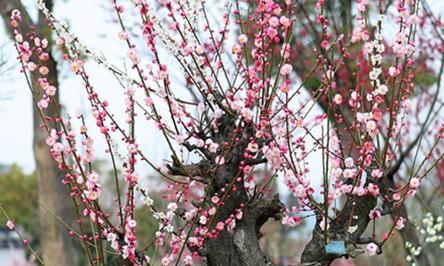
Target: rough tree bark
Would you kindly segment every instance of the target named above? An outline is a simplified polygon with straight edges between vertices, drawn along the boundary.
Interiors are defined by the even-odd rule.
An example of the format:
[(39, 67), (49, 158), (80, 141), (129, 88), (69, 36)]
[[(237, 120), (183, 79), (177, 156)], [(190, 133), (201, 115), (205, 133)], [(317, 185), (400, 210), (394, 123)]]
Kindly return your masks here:
[[(44, 129), (40, 128), (41, 119), (33, 103), (33, 148), (36, 166), (36, 173), (38, 180), (38, 188), (39, 202), (59, 218), (69, 224), (73, 223), (72, 204), (70, 198), (68, 189), (61, 183), (65, 176), (58, 168), (57, 164), (49, 155), (49, 147), (45, 144), (46, 134)], [(41, 206), (39, 212), (41, 253), (46, 266), (58, 266), (62, 265), (67, 266), (74, 265), (75, 256), (67, 230), (55, 217)], [(23, 18), (23, 22), (20, 26), (24, 34), (34, 31), (41, 37), (48, 39), (50, 48), (52, 41), (50, 28), (45, 23), (43, 14), (39, 13), (38, 22), (33, 22), (20, 0), (0, 0), (0, 12), (5, 25), (9, 32), (9, 18), (12, 10), (17, 9), (21, 11)], [(50, 58), (45, 64), (50, 70), (48, 77), (50, 83), (58, 87), (58, 76), (57, 65), (50, 51)], [(31, 80), (33, 88), (37, 92), (42, 91), (39, 87), (38, 79), (39, 75), (31, 73)], [(47, 110), (48, 117), (60, 117), (59, 109), (50, 105)], [(52, 1), (46, 1), (48, 7), (52, 7)]]
[(237, 117), (226, 114), (219, 121), (219, 130), (212, 133), (212, 140), (220, 145), (219, 151), (222, 151), (225, 157), (225, 163), (220, 166), (215, 163), (215, 154), (206, 154), (206, 158), (193, 165), (184, 166), (173, 160), (173, 165), (169, 166), (171, 174), (188, 176), (189, 175), (202, 177), (208, 184), (207, 191), (208, 199), (217, 191), (220, 196), (223, 189), (229, 192), (223, 201), (224, 205), (219, 208), (213, 221), (225, 221), (230, 215), (235, 214), (235, 210), (244, 205), (242, 219), (238, 221), (233, 232), (228, 232), (225, 228), (217, 238), (207, 239), (199, 253), (207, 258), (207, 266), (257, 266), (274, 265), (262, 251), (259, 245), (260, 227), (270, 218), (279, 219), (283, 206), (277, 195), (271, 199), (264, 199), (259, 192), (252, 196), (247, 194), (244, 184), (243, 173), (239, 169), (241, 165), (243, 154), (251, 138), (256, 133), (251, 125), (237, 126), (235, 122)]

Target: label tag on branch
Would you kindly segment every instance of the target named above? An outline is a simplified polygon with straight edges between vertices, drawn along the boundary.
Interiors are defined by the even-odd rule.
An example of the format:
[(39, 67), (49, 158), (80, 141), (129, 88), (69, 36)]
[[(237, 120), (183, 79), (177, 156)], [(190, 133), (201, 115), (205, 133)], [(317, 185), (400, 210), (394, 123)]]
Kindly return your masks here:
[(344, 241), (340, 240), (331, 240), (325, 247), (325, 252), (328, 254), (342, 255), (345, 254), (345, 245)]

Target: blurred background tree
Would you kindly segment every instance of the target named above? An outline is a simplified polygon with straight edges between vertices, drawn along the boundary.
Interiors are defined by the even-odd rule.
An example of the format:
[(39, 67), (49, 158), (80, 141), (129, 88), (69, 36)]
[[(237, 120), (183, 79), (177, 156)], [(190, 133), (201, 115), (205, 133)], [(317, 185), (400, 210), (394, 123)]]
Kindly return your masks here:
[[(16, 165), (13, 165), (9, 167), (4, 166), (0, 168), (0, 203), (5, 210), (16, 223), (23, 227), (26, 234), (34, 236), (38, 235), (38, 204), (37, 181), (35, 174), (28, 175), (24, 173), (20, 167)], [(1, 223), (5, 224), (6, 220), (1, 216)]]
[[(36, 167), (35, 172), (37, 183), (37, 187), (38, 199), (40, 203), (37, 207), (40, 227), (38, 231), (40, 240), (45, 245), (41, 245), (41, 250), (42, 256), (47, 265), (59, 265), (70, 266), (75, 264), (75, 256), (73, 256), (72, 242), (69, 237), (63, 225), (57, 220), (55, 216), (69, 223), (75, 221), (68, 189), (62, 182), (64, 178), (64, 173), (59, 170), (57, 163), (50, 158), (47, 145), (45, 144), (46, 132), (40, 127), (41, 121), (38, 114), (35, 110), (33, 113), (33, 149)], [(50, 29), (45, 21), (44, 15), (39, 11), (37, 19), (33, 20), (21, 0), (0, 0), (0, 14), (5, 26), (10, 34), (9, 19), (12, 11), (16, 9), (20, 11), (24, 18), (20, 26), (24, 33), (26, 40), (36, 32), (40, 37), (47, 39), (50, 47), (53, 43), (52, 36)], [(59, 83), (59, 76), (57, 68), (57, 63), (50, 51), (46, 65), (50, 73), (47, 80), (58, 87)], [(32, 86), (36, 90), (39, 86), (38, 77), (35, 73), (30, 74)], [(60, 117), (60, 109), (53, 107), (49, 109), (47, 114), (54, 117)], [(46, 2), (50, 9), (54, 6), (51, 0)], [(48, 210), (52, 212), (55, 215), (49, 215)], [(30, 101), (32, 105), (35, 105), (34, 101)], [(9, 184), (6, 188), (10, 189)]]

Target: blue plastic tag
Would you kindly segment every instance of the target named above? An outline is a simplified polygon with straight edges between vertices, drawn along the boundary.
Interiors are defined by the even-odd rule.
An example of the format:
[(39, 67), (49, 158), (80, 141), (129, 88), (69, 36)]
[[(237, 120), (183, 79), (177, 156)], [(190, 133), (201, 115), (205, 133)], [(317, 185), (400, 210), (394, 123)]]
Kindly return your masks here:
[(327, 254), (333, 254), (340, 255), (345, 254), (345, 245), (344, 241), (340, 240), (332, 240), (334, 241), (330, 241), (325, 247), (325, 250)]

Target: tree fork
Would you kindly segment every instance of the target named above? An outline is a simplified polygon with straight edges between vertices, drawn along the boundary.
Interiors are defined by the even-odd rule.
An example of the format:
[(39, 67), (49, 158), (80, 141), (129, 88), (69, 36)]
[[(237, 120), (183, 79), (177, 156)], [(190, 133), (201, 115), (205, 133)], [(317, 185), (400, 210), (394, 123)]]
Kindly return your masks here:
[[(244, 186), (244, 178), (240, 168), (244, 152), (251, 138), (255, 132), (254, 128), (246, 122), (244, 126), (236, 125), (236, 117), (226, 114), (220, 118), (218, 130), (212, 132), (211, 137), (212, 141), (219, 144), (223, 153), (225, 148), (229, 149), (225, 157), (225, 163), (221, 165), (216, 164), (214, 153), (197, 163), (189, 165), (182, 165), (174, 160), (172, 165), (168, 166), (170, 174), (181, 175), (200, 175), (208, 185), (206, 202), (208, 202), (214, 193), (226, 189), (228, 190), (226, 196), (223, 200), (224, 204), (218, 208), (214, 218), (214, 222), (224, 221), (234, 214), (235, 210), (242, 207), (242, 219), (238, 221), (232, 233), (225, 229), (220, 232), (219, 237), (206, 239), (203, 248), (199, 251), (200, 255), (205, 256), (209, 266), (245, 266), (274, 265), (262, 251), (259, 244), (260, 228), (269, 218), (280, 219), (280, 214), (284, 207), (277, 195), (270, 199), (263, 199), (260, 194), (248, 195)], [(227, 143), (233, 143), (227, 148)]]

